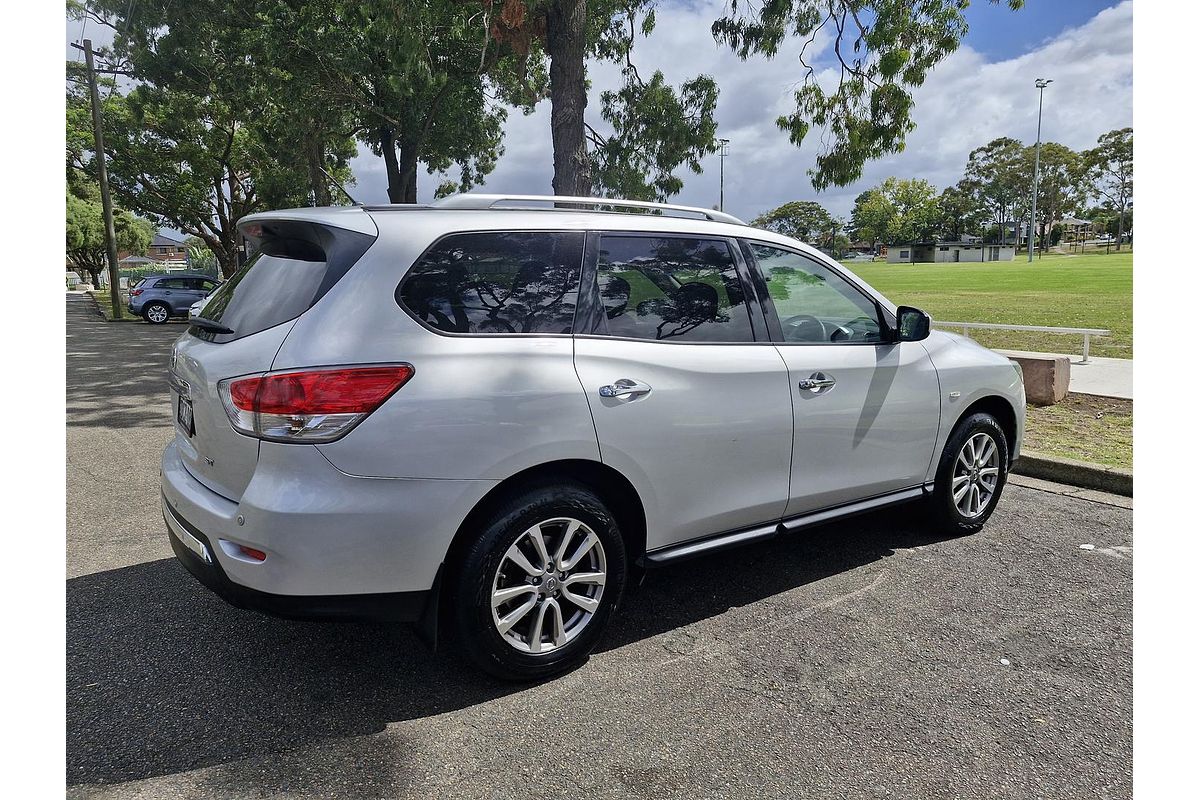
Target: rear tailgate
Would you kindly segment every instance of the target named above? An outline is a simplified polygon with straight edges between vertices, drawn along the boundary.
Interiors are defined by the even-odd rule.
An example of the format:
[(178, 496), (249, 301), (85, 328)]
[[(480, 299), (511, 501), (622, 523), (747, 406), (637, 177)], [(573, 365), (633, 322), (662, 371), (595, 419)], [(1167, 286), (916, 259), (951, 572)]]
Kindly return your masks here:
[[(280, 348), (298, 317), (314, 305), (353, 265), (374, 241), (374, 224), (366, 213), (345, 210), (282, 212), (247, 217), (240, 227), (255, 252), (240, 271), (219, 287), (205, 303), (201, 313), (175, 345), (171, 361), (172, 408), (179, 451), (185, 467), (201, 483), (229, 500), (238, 501), (253, 476), (259, 452), (259, 439), (237, 432), (232, 426), (217, 384), (224, 380), (269, 371)], [(348, 227), (337, 227), (320, 218), (321, 211)]]

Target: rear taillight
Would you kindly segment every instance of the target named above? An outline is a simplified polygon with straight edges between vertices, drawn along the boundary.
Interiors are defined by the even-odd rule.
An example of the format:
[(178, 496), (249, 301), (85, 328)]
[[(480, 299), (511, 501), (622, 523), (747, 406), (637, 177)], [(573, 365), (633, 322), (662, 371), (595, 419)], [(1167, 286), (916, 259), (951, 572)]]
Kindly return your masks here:
[(134, 289), (130, 291), (130, 296), (133, 297), (139, 296), (143, 291), (143, 289)]
[(268, 373), (224, 380), (217, 385), (224, 407), (233, 427), (240, 432), (263, 439), (284, 442), (323, 443), (339, 439), (376, 409), (412, 377), (414, 369), (409, 363), (383, 366), (347, 367)]

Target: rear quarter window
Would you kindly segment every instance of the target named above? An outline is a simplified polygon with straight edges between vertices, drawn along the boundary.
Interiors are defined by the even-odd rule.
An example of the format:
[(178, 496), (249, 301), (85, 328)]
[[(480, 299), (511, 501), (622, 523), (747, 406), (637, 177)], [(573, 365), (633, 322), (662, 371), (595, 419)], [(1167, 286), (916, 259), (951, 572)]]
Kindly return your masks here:
[(481, 232), (450, 235), (437, 242), (419, 258), (397, 288), (396, 298), (401, 307), (425, 326), (446, 334), (571, 334), (573, 328), (582, 263), (584, 234), (576, 232)]

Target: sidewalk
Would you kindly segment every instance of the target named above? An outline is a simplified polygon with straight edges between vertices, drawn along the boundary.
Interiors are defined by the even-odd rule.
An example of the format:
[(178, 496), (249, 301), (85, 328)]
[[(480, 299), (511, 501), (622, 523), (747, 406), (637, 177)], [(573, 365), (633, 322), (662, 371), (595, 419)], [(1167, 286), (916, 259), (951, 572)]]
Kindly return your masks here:
[(1075, 393), (1128, 399), (1133, 400), (1133, 359), (1106, 358), (1092, 356), (1087, 363), (1083, 363), (1081, 354), (1056, 354), (1011, 350), (998, 350), (1002, 355), (1035, 356), (1060, 355), (1069, 358), (1071, 367), (1069, 391)]

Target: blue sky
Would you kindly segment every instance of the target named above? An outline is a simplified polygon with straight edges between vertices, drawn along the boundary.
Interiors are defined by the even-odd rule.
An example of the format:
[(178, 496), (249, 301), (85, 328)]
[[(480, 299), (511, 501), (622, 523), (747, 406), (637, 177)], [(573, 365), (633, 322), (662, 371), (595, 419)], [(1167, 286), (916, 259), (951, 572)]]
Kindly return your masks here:
[(990, 61), (1002, 60), (1018, 56), (1059, 35), (1065, 30), (1085, 23), (1102, 10), (1115, 4), (1108, 0), (1027, 0), (1024, 8), (1017, 12), (1011, 11), (1006, 2), (993, 4), (982, 0), (975, 0), (965, 13), (970, 29), (966, 42)]

